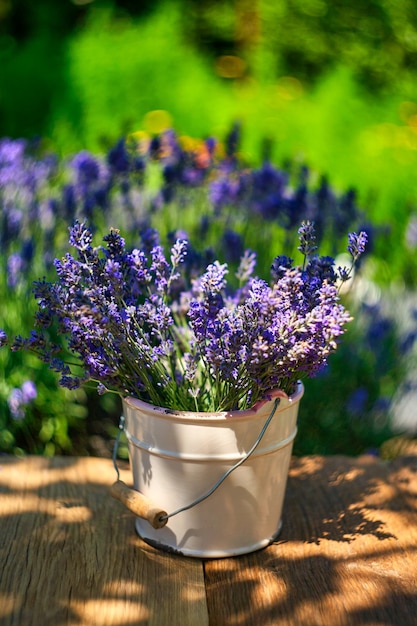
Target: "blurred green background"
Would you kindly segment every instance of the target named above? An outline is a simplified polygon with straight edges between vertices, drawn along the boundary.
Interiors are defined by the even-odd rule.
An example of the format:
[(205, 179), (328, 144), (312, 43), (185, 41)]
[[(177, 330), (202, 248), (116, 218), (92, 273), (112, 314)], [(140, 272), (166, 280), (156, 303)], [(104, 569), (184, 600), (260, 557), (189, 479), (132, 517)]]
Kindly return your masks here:
[[(412, 0), (221, 0), (117, 0), (63, 0), (58, 3), (51, 0), (0, 0), (0, 136), (19, 137), (41, 136), (63, 155), (85, 148), (95, 151), (105, 150), (122, 135), (139, 130), (160, 131), (170, 125), (184, 135), (223, 137), (234, 121), (243, 123), (242, 151), (255, 162), (260, 160), (266, 141), (271, 143), (274, 160), (297, 159), (326, 176), (341, 190), (354, 185), (360, 194), (359, 200), (375, 223), (383, 223), (397, 212), (391, 226), (400, 238), (417, 203), (415, 177), (417, 146), (417, 4)], [(406, 272), (414, 273), (414, 262)]]
[[(417, 275), (416, 238), (413, 234), (417, 218), (417, 3), (411, 0), (201, 0), (0, 0), (0, 137), (42, 138), (42, 146), (63, 157), (85, 149), (104, 154), (120, 137), (143, 131), (152, 135), (173, 127), (180, 136), (224, 138), (235, 121), (242, 123), (241, 155), (255, 167), (268, 154), (277, 165), (290, 162), (309, 167), (313, 180), (325, 174), (338, 192), (355, 187), (359, 205), (365, 209), (367, 220), (380, 229), (366, 274), (378, 294), (383, 287), (390, 317), (398, 312), (398, 300), (413, 304)], [(383, 339), (365, 337), (359, 322), (344, 350), (337, 357), (325, 385), (340, 385), (343, 407), (355, 389), (367, 388), (371, 400), (387, 393), (391, 397), (414, 365), (403, 362), (391, 332)], [(56, 395), (59, 405), (52, 406), (46, 391), (53, 383), (42, 375), (45, 392), (40, 394), (36, 413), (29, 422), (10, 425), (0, 447), (7, 451), (30, 449), (50, 454), (66, 451), (91, 452), (84, 444), (86, 397), (78, 397), (80, 409), (71, 406), (72, 419), (61, 417), (71, 401), (63, 391)], [(374, 410), (372, 425), (344, 409), (336, 418), (323, 397), (323, 380), (317, 379), (308, 385), (313, 407), (324, 412), (319, 420), (305, 417), (304, 439), (299, 439), (298, 452), (359, 452), (381, 443), (388, 435), (385, 411), (368, 401), (367, 411)], [(17, 293), (25, 320), (32, 311)], [(116, 425), (111, 421), (103, 429), (113, 437)], [(408, 421), (417, 420), (411, 408), (406, 409)]]

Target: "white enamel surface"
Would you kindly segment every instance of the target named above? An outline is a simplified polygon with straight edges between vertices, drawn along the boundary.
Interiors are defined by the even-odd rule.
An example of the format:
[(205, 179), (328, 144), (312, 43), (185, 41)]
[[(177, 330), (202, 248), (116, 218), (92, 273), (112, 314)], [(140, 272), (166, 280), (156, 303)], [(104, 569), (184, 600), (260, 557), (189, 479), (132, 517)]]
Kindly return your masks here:
[[(169, 519), (167, 525), (161, 529), (155, 530), (144, 520), (137, 518), (136, 528), (142, 538), (161, 547), (190, 556), (213, 558), (247, 553), (268, 545), (279, 532), (288, 471), (296, 429), (299, 402), (303, 394), (303, 388), (301, 384), (292, 398), (280, 397), (279, 406), (260, 443), (251, 457), (229, 475), (216, 491), (200, 504)], [(170, 513), (188, 504), (208, 491), (224, 473), (247, 453), (256, 441), (273, 407), (273, 399), (259, 404), (256, 410), (227, 413), (188, 413), (167, 411), (128, 397), (123, 402), (130, 456), (135, 488), (150, 498), (158, 506)]]

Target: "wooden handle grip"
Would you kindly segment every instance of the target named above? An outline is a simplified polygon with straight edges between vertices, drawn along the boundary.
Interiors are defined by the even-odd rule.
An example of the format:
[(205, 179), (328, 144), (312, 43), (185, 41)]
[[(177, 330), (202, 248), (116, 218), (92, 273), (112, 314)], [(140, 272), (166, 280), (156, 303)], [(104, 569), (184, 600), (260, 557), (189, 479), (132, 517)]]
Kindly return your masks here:
[(145, 496), (136, 490), (128, 487), (123, 481), (117, 480), (110, 489), (110, 492), (113, 497), (121, 502), (131, 511), (138, 516), (148, 521), (154, 529), (158, 529), (163, 527), (167, 524), (166, 512), (154, 506), (154, 504)]

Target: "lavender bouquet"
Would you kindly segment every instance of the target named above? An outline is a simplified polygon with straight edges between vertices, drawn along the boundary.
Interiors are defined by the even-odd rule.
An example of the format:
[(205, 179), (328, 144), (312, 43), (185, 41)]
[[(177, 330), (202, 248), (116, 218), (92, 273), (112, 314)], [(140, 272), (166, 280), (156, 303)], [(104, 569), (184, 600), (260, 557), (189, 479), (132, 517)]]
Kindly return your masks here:
[[(152, 247), (143, 246), (128, 251), (120, 233), (113, 229), (103, 238), (104, 246), (93, 247), (93, 234), (85, 224), (77, 222), (70, 230), (70, 243), (77, 252), (55, 260), (56, 282), (37, 281), (33, 288), (38, 304), (35, 327), (29, 338), (16, 337), (10, 344), (13, 351), (25, 349), (33, 352), (60, 375), (60, 385), (72, 389), (94, 382), (100, 394), (112, 391), (124, 396), (131, 395), (156, 405), (178, 410), (207, 411), (247, 409), (273, 389), (280, 388), (289, 395), (294, 392), (298, 380), (315, 375), (324, 365), (351, 317), (339, 299), (340, 285), (350, 278), (354, 264), (364, 249), (367, 238), (366, 232), (349, 234), (348, 250), (352, 259), (350, 267), (336, 269), (333, 257), (317, 256), (313, 222), (303, 222), (299, 230), (302, 265), (297, 267), (288, 256), (278, 256), (272, 261), (270, 283), (254, 275), (256, 255), (248, 249), (243, 255), (236, 273), (228, 282), (228, 267), (217, 260), (198, 273), (189, 261), (192, 250), (189, 240), (179, 238), (172, 247), (168, 258), (155, 233)], [(0, 343), (7, 343), (5, 332), (0, 330)]]

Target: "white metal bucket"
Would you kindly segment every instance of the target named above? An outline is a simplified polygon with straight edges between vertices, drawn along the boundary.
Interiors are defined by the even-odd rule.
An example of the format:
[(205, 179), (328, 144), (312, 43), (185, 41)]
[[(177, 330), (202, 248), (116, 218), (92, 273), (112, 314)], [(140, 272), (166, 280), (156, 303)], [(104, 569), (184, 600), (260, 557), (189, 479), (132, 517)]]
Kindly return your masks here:
[(296, 392), (291, 398), (279, 391), (271, 392), (270, 399), (259, 402), (254, 408), (244, 411), (209, 413), (180, 412), (153, 406), (131, 397), (123, 400), (125, 424), (135, 488), (170, 514), (200, 498), (233, 466), (244, 458), (257, 440), (274, 407), (274, 401), (279, 396), (279, 402), (274, 415), (255, 450), (236, 470), (231, 472), (215, 491), (200, 503), (171, 517), (163, 528), (154, 529), (148, 521), (137, 517), (136, 530), (145, 541), (159, 548), (188, 556), (211, 558), (225, 557), (252, 552), (266, 546), (276, 538), (281, 529), (281, 516), (289, 466), (295, 436), (299, 402), (305, 390), (300, 382)]

